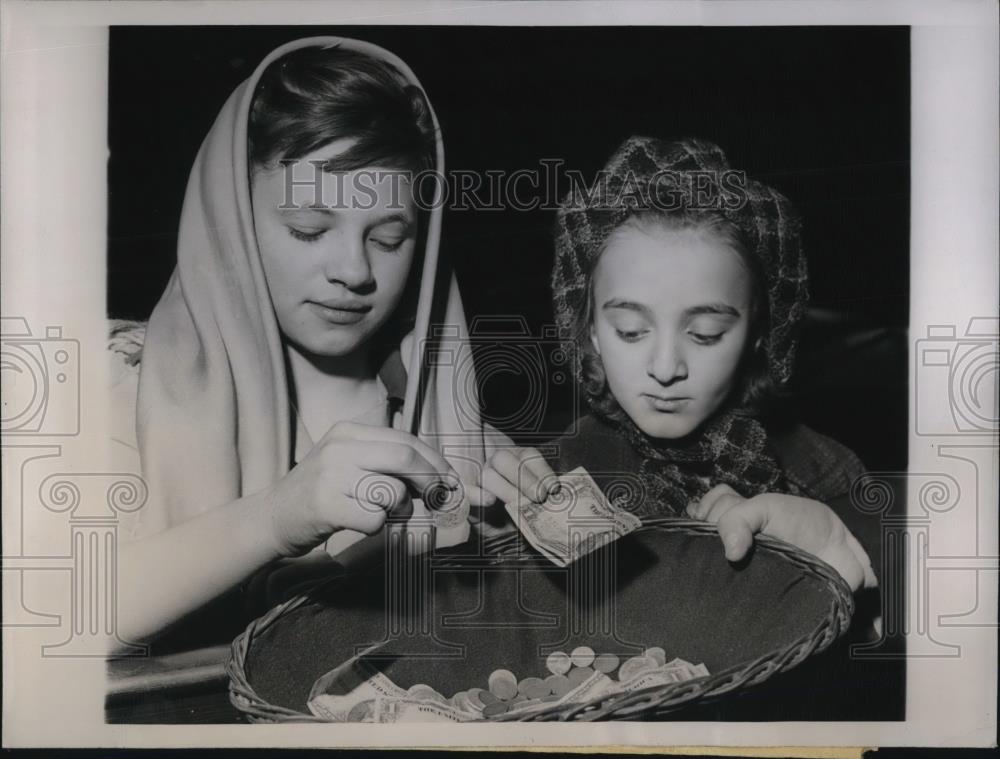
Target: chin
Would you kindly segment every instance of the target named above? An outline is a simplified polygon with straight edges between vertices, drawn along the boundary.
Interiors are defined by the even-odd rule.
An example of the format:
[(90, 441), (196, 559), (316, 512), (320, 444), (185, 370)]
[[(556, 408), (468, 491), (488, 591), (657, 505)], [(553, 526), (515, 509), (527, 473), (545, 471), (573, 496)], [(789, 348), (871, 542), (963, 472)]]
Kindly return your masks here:
[(675, 415), (664, 415), (652, 418), (645, 416), (635, 423), (646, 436), (656, 439), (673, 440), (684, 438), (696, 429), (698, 425), (698, 420), (687, 417), (683, 417)]
[(300, 340), (297, 335), (291, 338), (302, 350), (317, 357), (330, 358), (335, 358), (349, 355), (365, 344), (370, 336), (368, 329), (360, 330), (353, 326), (349, 329), (338, 328), (325, 330), (320, 334), (303, 335)]

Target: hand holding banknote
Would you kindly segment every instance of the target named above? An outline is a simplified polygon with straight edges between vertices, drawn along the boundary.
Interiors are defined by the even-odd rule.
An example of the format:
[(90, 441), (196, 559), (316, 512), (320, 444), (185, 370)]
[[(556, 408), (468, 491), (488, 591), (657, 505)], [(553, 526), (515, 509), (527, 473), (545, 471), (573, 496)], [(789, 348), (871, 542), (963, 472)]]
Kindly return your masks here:
[(558, 566), (565, 566), (600, 547), (633, 531), (641, 524), (638, 518), (610, 503), (585, 469), (581, 467), (558, 477), (539, 452), (531, 448), (509, 448), (498, 452), (491, 458), (490, 467), (484, 475), (484, 485), (505, 502), (505, 508), (517, 527), (532, 546)]
[(542, 503), (559, 488), (560, 484), (556, 475), (541, 453), (536, 448), (524, 448), (511, 445), (497, 448), (491, 453), (488, 465), (482, 477), (483, 487), (502, 501), (508, 504), (514, 504), (523, 499), (536, 503)]
[(559, 486), (542, 503), (521, 499), (514, 503), (507, 503), (505, 507), (526, 540), (537, 550), (558, 566), (564, 567), (586, 555), (632, 532), (642, 524), (638, 517), (610, 503), (585, 469), (581, 467), (558, 477)]

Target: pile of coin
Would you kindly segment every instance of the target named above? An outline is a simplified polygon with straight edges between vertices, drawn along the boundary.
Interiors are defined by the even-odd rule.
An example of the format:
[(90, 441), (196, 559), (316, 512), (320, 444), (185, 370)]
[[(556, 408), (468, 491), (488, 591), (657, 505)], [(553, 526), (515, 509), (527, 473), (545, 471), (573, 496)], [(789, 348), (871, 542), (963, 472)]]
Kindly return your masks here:
[(408, 697), (425, 702), (435, 702), (465, 714), (488, 718), (560, 701), (589, 680), (604, 689), (592, 692), (618, 692), (625, 684), (639, 682), (639, 678), (653, 673), (670, 675), (673, 682), (709, 675), (703, 665), (692, 665), (680, 659), (667, 663), (664, 648), (650, 647), (641, 654), (622, 661), (618, 655), (611, 653), (598, 654), (588, 646), (579, 646), (568, 653), (556, 651), (548, 655), (546, 661), (547, 677), (529, 676), (520, 679), (508, 669), (497, 669), (490, 674), (486, 688), (476, 687), (460, 691), (448, 698), (426, 684), (417, 684), (407, 690)]
[(559, 651), (550, 653), (545, 664), (552, 675), (549, 679), (564, 678), (574, 685), (584, 682), (596, 672), (600, 672), (612, 678), (617, 674), (618, 682), (627, 683), (648, 672), (665, 668), (670, 668), (682, 672), (687, 670), (690, 676), (679, 678), (684, 679), (707, 675), (708, 671), (701, 665), (694, 666), (680, 659), (667, 663), (665, 650), (660, 647), (648, 647), (641, 655), (633, 656), (622, 662), (618, 655), (611, 653), (596, 654), (589, 646), (579, 646), (569, 654)]
[(487, 688), (476, 687), (455, 693), (450, 699), (446, 699), (428, 686), (422, 685), (413, 686), (408, 692), (412, 697), (432, 698), (465, 713), (474, 713), (487, 718), (498, 716), (509, 711), (527, 708), (546, 702), (557, 701), (567, 690), (554, 690), (547, 681), (537, 677), (526, 677), (520, 680), (510, 670), (498, 669), (491, 673), (488, 679)]

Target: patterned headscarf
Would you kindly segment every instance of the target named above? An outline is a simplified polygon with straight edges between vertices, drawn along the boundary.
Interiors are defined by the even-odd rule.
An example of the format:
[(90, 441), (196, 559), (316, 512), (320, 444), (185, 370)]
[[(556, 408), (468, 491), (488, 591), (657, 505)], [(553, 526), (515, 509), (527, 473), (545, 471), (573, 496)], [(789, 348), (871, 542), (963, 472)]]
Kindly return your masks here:
[[(768, 301), (769, 321), (764, 345), (766, 370), (776, 389), (786, 385), (791, 376), (799, 325), (805, 314), (808, 299), (806, 261), (801, 248), (801, 223), (790, 202), (776, 190), (733, 171), (720, 147), (696, 139), (670, 142), (644, 137), (631, 137), (616, 151), (587, 192), (574, 192), (565, 198), (557, 215), (556, 249), (552, 281), (556, 321), (567, 333), (579, 328), (579, 319), (589, 303), (591, 274), (610, 233), (639, 211), (683, 212), (707, 205), (742, 231), (749, 253), (759, 264)], [(613, 409), (592, 394), (587, 397), (596, 415), (621, 430), (643, 458), (642, 474), (653, 496), (646, 505), (636, 505), (641, 512), (679, 511), (717, 484), (726, 483), (748, 498), (762, 492), (793, 492), (770, 449), (765, 428), (752, 412), (731, 401), (683, 441), (653, 439), (641, 432), (615, 403)], [(576, 381), (584, 383), (583, 351), (576, 351)], [(574, 334), (580, 345), (588, 335)]]

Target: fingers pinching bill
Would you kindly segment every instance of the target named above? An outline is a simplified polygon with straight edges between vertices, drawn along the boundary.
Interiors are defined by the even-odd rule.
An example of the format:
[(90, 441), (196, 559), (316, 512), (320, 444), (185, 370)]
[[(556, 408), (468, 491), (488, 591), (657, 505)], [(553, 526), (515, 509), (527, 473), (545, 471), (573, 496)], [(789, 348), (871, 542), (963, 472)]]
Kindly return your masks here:
[(536, 448), (526, 448), (519, 451), (523, 467), (534, 476), (538, 501), (542, 502), (551, 494), (559, 489), (559, 481), (557, 476), (541, 453)]
[(509, 448), (497, 450), (490, 459), (490, 468), (511, 487), (506, 487), (491, 478), (491, 482), (500, 486), (506, 494), (505, 498), (500, 492), (493, 490), (498, 496), (503, 497), (505, 501), (511, 503), (516, 502), (518, 494), (522, 497), (537, 503), (545, 501), (549, 494), (552, 483), (557, 482), (554, 474), (539, 452), (534, 449)]
[(519, 495), (518, 489), (494, 468), (491, 466), (484, 471), (482, 481), (483, 487), (502, 501), (506, 503), (517, 503)]

